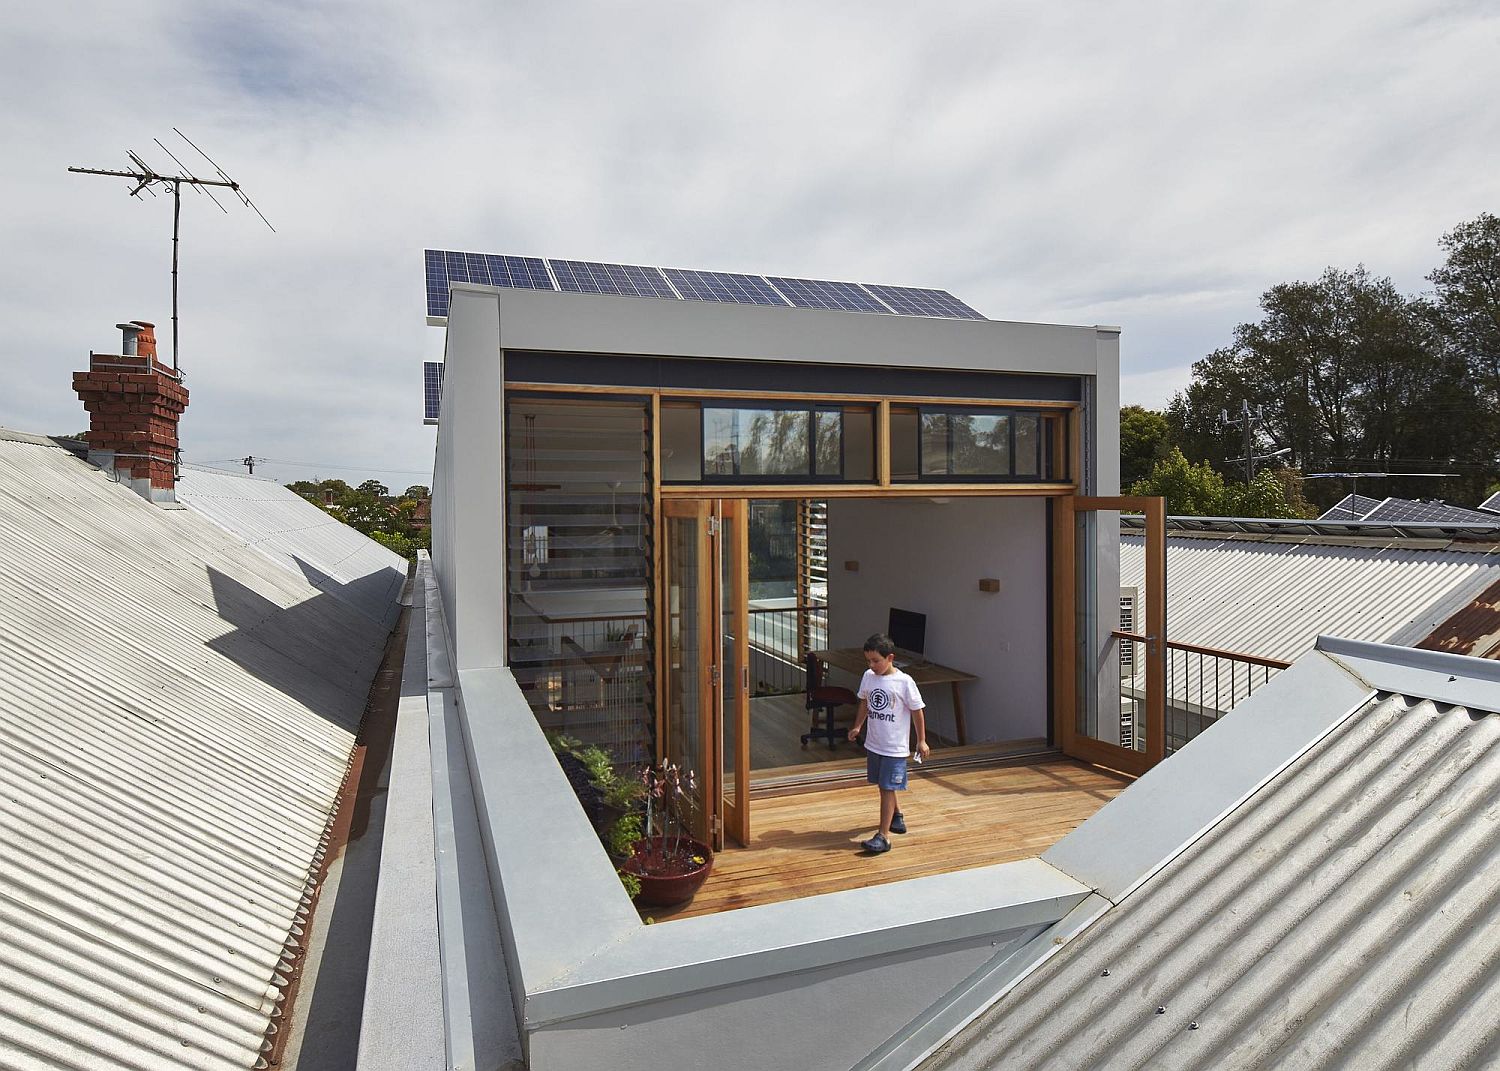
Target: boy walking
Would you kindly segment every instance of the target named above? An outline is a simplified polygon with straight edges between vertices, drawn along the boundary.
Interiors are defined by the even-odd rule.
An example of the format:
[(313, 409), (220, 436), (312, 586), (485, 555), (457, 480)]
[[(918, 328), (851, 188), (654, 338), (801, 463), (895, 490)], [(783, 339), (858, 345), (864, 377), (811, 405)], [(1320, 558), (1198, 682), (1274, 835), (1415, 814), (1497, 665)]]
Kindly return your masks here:
[(890, 850), (889, 833), (906, 833), (904, 818), (897, 806), (897, 792), (907, 789), (907, 768), (912, 723), (916, 725), (917, 753), (924, 760), (930, 751), (925, 738), (924, 704), (913, 678), (895, 667), (895, 645), (887, 635), (875, 634), (864, 643), (863, 652), (868, 667), (859, 685), (860, 706), (848, 739), (855, 742), (861, 729), (868, 725), (865, 747), (867, 751), (867, 780), (880, 789), (880, 826), (877, 833), (861, 845), (868, 853), (877, 854)]

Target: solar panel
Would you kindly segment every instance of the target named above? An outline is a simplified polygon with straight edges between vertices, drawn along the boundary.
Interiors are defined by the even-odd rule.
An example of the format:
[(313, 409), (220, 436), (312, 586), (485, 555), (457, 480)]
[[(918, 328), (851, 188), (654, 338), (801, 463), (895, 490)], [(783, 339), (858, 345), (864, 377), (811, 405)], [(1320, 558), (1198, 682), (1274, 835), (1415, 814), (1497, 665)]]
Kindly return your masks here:
[(542, 258), (492, 255), (427, 249), (424, 253), (428, 315), (438, 317), (448, 315), (450, 283), (466, 282), (521, 289), (555, 290)]
[(1361, 519), (1378, 506), (1383, 500), (1351, 493), (1320, 516), (1318, 520), (1354, 520)]
[(1471, 510), (1452, 506), (1440, 501), (1417, 501), (1393, 498), (1385, 501), (1362, 519), (1371, 521), (1452, 524), (1500, 524), (1500, 520)]
[(562, 291), (673, 299), (677, 296), (656, 267), (593, 262), (550, 259), (548, 262)]
[(424, 424), (433, 424), (438, 423), (444, 366), (441, 362), (423, 362)]
[(941, 290), (871, 284), (864, 284), (864, 288), (897, 314), (904, 315), (981, 320), (986, 318), (945, 291)]
[(1496, 514), (1500, 514), (1500, 492), (1496, 492), (1478, 506), (1478, 510)]
[(763, 277), (739, 274), (667, 268), (662, 271), (683, 298), (706, 301), (785, 307), (788, 303)]
[(863, 288), (853, 283), (780, 277), (767, 277), (768, 282), (793, 305), (800, 308), (889, 313), (889, 309), (873, 297)]

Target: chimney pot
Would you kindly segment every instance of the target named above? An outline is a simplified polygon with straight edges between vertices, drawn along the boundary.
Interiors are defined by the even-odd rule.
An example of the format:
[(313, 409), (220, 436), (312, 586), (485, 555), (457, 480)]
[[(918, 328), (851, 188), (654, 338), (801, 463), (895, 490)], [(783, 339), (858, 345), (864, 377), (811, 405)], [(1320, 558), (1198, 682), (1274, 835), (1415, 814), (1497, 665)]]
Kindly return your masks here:
[(139, 352), (139, 339), (143, 331), (142, 327), (136, 322), (120, 323), (116, 325), (117, 329), (121, 330), (123, 335), (122, 354), (126, 356), (136, 356)]

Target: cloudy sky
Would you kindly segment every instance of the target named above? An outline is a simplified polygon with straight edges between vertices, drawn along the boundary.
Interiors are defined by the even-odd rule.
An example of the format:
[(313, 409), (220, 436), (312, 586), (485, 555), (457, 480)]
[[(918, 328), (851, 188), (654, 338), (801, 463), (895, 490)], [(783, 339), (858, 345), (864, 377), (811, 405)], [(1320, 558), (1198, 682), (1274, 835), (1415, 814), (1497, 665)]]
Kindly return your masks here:
[(0, 425), (56, 435), (86, 426), (69, 378), (92, 350), (115, 350), (119, 319), (153, 319), (168, 345), (171, 199), (130, 200), (124, 181), (67, 174), (67, 166), (121, 167), (128, 147), (165, 170), (178, 126), (246, 187), (277, 230), (237, 206), (224, 216), (203, 197), (184, 195), (181, 293), (183, 364), (193, 396), (182, 430), (187, 460), (218, 465), (247, 453), (278, 460), (257, 474), (426, 484), (434, 437), (421, 423), (420, 360), (441, 355), (441, 331), (425, 326), (421, 249), (432, 247), (944, 287), (992, 318), (1123, 325), (1124, 400), (1159, 406), (1186, 382), (1190, 363), (1226, 341), (1268, 285), (1362, 262), (1414, 293), (1440, 258), (1436, 240), (1457, 223), (1500, 208), (1500, 15), (1493, 4), (1382, 0), (1225, 3), (649, 3), (169, 2), (93, 3), (58, 0), (7, 12), (0, 285), (5, 327)]

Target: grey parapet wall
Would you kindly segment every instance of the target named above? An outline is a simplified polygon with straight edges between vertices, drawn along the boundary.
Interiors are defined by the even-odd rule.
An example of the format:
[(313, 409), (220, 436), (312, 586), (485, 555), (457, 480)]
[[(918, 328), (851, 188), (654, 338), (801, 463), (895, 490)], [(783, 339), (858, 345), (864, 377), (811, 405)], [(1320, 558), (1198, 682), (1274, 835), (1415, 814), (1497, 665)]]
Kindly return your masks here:
[[(722, 1069), (781, 1067), (848, 1069), (870, 1058), (977, 974), (1035, 961), (1038, 941), (1090, 895), (1088, 887), (1035, 859), (648, 926), (640, 921), (509, 670), (456, 671), (433, 666), (431, 703), (452, 713), (463, 736), (479, 826), (481, 858), (437, 866), (439, 904), (462, 897), (463, 874), (480, 862), (491, 889), (527, 1065), (535, 1071), (605, 1065), (619, 1069), (691, 1066), (705, 1060)], [(447, 969), (472, 947), (473, 934), (443, 932), (445, 1014), (471, 1015), (477, 1001), (469, 989), (474, 968)], [(430, 650), (447, 646), (436, 584), (427, 587)], [(449, 1036), (471, 1045), (472, 1026), (449, 1021)], [(478, 1066), (504, 1054), (473, 1053)]]

